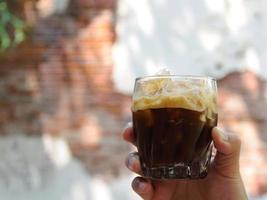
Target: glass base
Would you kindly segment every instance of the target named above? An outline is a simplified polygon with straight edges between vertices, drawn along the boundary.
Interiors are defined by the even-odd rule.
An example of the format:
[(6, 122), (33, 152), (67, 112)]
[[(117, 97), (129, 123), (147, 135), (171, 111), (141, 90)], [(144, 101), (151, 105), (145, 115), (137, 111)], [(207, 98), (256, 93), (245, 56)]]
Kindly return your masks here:
[(185, 165), (182, 163), (178, 163), (180, 164), (176, 164), (173, 166), (165, 167), (149, 168), (143, 167), (142, 171), (143, 171), (144, 176), (151, 179), (202, 179), (206, 177), (208, 173), (208, 165), (204, 165), (204, 166), (200, 163), (196, 163), (190, 166)]

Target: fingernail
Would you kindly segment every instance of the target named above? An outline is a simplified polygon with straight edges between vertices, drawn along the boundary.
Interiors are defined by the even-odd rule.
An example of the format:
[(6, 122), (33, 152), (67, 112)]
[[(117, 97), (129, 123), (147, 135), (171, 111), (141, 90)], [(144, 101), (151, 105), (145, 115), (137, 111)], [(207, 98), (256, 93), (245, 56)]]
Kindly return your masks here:
[(147, 183), (143, 182), (140, 181), (138, 185), (138, 191), (141, 193), (145, 190), (146, 184)]
[(134, 163), (135, 163), (137, 159), (135, 155), (135, 154), (132, 153), (131, 155), (130, 153), (126, 161), (126, 165), (130, 170), (134, 170)]
[(224, 132), (223, 130), (217, 127), (216, 128), (216, 129), (220, 136), (223, 141), (227, 142), (228, 141), (228, 137)]
[(126, 126), (124, 127), (124, 131), (125, 130), (130, 127), (132, 127), (132, 122), (128, 122)]
[(146, 181), (142, 178), (136, 178), (133, 183), (132, 186), (135, 191), (138, 191), (138, 193), (141, 193), (145, 191), (146, 183)]

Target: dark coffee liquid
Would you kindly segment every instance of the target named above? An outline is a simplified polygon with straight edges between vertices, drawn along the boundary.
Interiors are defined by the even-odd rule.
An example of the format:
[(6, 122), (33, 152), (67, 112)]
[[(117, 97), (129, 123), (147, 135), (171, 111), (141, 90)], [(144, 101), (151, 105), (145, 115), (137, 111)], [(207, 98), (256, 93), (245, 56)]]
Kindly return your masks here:
[(205, 111), (200, 112), (179, 108), (161, 108), (159, 109), (151, 109), (141, 110), (133, 112), (133, 125), (143, 172), (146, 177), (155, 178), (201, 178), (206, 176), (211, 152), (211, 131), (213, 127), (217, 125), (217, 114), (213, 115), (212, 119), (206, 118)]

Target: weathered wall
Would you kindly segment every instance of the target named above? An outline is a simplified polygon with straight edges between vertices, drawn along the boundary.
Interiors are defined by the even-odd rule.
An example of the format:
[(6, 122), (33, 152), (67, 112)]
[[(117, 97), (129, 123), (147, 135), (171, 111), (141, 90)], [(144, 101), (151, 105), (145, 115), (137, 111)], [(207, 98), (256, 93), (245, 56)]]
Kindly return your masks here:
[(241, 162), (241, 172), (243, 176), (245, 184), (249, 193), (254, 195), (267, 193), (267, 181), (266, 183), (267, 173), (266, 171), (267, 163), (266, 157), (267, 153), (267, 140), (266, 135), (267, 117), (266, 112), (267, 114), (267, 82), (261, 79), (253, 73), (249, 72), (245, 72), (243, 73), (232, 73), (219, 81), (219, 120), (220, 126), (229, 131), (238, 134), (242, 141), (242, 146), (240, 162)]
[(227, 74), (236, 71), (242, 71), (249, 69), (262, 77), (267, 78), (267, 69), (265, 64), (267, 60), (267, 49), (264, 44), (267, 42), (266, 33), (267, 25), (266, 0), (240, 0), (236, 1), (228, 0), (219, 0), (215, 1), (211, 0), (181, 0), (177, 1), (167, 0), (156, 0), (152, 1), (146, 0), (120, 0), (118, 6), (118, 22), (116, 26), (118, 37), (114, 47), (113, 57), (115, 62), (114, 77), (116, 88), (125, 93), (130, 92), (134, 82), (130, 81), (123, 85), (119, 84), (125, 76), (129, 80), (136, 76), (140, 76), (146, 74), (152, 74), (164, 67), (168, 67), (173, 73), (187, 75), (207, 75), (222, 78)]
[(111, 57), (111, 48), (115, 39), (114, 25), (116, 1), (109, 0), (101, 1), (91, 1), (71, 1), (67, 8), (64, 12), (56, 13), (51, 12), (45, 16), (39, 15), (48, 8), (38, 4), (38, 12), (33, 11), (30, 7), (36, 4), (23, 4), (18, 6), (22, 7), (26, 5), (28, 12), (34, 16), (32, 35), (26, 42), (0, 59), (0, 125), (1, 135), (7, 136), (20, 134), (30, 136), (52, 135), (64, 138), (69, 144), (73, 154), (82, 161), (91, 173), (98, 173), (114, 175), (119, 173), (118, 169), (122, 168), (124, 156), (129, 146), (122, 143), (120, 136), (121, 130), (130, 118), (130, 97), (120, 94), (114, 90), (111, 74), (113, 70), (113, 65)]

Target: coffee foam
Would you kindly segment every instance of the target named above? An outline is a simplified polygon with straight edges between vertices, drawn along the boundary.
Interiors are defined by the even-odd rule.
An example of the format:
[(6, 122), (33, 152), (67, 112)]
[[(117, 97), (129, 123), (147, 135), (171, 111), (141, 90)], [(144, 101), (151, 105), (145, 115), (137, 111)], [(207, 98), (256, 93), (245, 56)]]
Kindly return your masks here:
[(213, 113), (217, 113), (216, 102), (216, 94), (208, 84), (208, 80), (203, 79), (189, 79), (177, 80), (169, 78), (163, 77), (164, 78), (138, 80), (140, 83), (136, 85), (135, 92), (133, 99), (133, 105), (132, 107), (133, 111), (143, 110), (147, 109), (166, 108), (182, 108), (200, 112), (206, 111), (207, 117), (212, 117)]

